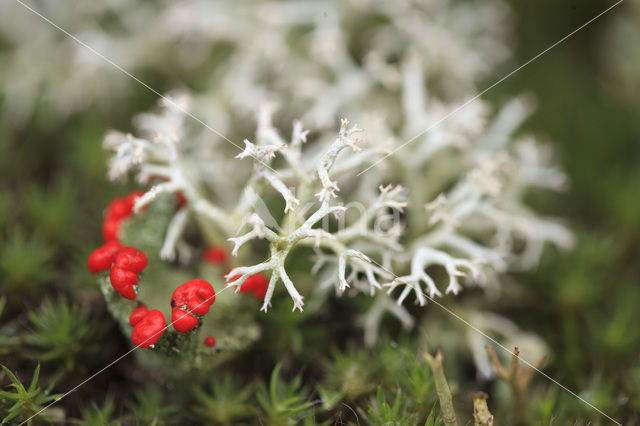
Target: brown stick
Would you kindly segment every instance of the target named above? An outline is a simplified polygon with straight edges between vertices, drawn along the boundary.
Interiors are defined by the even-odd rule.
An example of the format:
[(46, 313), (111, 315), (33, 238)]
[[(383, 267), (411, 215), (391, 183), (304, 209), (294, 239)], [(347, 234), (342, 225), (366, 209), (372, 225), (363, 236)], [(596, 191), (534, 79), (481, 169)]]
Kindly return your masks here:
[(539, 368), (546, 360), (545, 356), (541, 357), (534, 365), (535, 368), (531, 368), (523, 372), (519, 360), (520, 350), (515, 346), (512, 356), (510, 367), (508, 371), (504, 368), (492, 347), (486, 346), (485, 348), (494, 367), (499, 377), (509, 383), (513, 396), (514, 412), (520, 424), (523, 420), (527, 404), (527, 391), (534, 374), (535, 370)]

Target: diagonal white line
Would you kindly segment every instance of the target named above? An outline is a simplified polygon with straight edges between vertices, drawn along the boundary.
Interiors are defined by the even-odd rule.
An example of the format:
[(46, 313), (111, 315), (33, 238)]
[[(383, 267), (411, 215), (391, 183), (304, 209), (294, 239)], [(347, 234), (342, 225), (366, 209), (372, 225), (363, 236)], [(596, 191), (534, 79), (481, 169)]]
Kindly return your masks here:
[[(513, 355), (512, 351), (484, 332), (470, 323), (459, 315), (433, 298), (423, 292), (418, 288), (413, 288), (418, 292), (449, 314), (463, 323), (511, 355)], [(519, 360), (573, 396), (619, 426), (623, 425), (611, 417), (582, 397), (533, 365), (518, 355)], [(374, 260), (370, 258), (370, 261), (391, 275), (395, 278), (399, 278), (396, 274), (386, 268)]]
[[(20, 0), (14, 0), (18, 3), (72, 39), (76, 42), (126, 75), (180, 111), (205, 127), (237, 148), (242, 152), (244, 149), (221, 133), (171, 99), (165, 96), (138, 78), (116, 63), (81, 40), (40, 13)], [(281, 174), (261, 160), (252, 155), (249, 155), (264, 166), (272, 171), (277, 175)]]
[[(62, 395), (54, 401), (45, 406), (26, 420), (18, 425), (21, 426), (28, 422), (35, 417), (70, 394), (121, 360), (139, 348), (139, 346), (134, 346), (134, 347), (95, 373)], [(196, 308), (206, 303), (210, 300), (218, 296), (229, 288), (233, 287), (233, 285), (227, 285), (227, 286), (212, 296), (198, 304)], [(174, 323), (173, 321), (163, 328), (163, 333)], [(143, 344), (152, 339), (155, 335), (142, 342)]]
[(529, 60), (494, 83), (472, 98), (468, 100), (425, 129), (408, 140), (398, 147), (357, 174), (359, 176), (377, 165), (417, 139), (439, 125), (444, 121), (461, 110), (504, 81), (554, 48), (587, 26), (599, 18), (624, 1), (625, 0), (618, 0), (617, 2), (565, 36)]

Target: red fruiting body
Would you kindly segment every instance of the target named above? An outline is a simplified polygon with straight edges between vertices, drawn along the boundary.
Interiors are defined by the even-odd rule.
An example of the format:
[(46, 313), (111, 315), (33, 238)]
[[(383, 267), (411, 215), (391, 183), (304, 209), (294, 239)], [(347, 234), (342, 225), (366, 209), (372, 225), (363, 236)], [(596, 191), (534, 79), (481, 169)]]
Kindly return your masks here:
[(123, 219), (129, 216), (133, 211), (135, 200), (144, 194), (140, 191), (134, 191), (129, 194), (123, 197), (114, 199), (110, 203), (107, 208), (106, 216), (111, 217), (117, 219)]
[(114, 266), (123, 269), (136, 273), (140, 273), (147, 266), (148, 260), (145, 253), (133, 247), (124, 247), (119, 251), (118, 251), (114, 259)]
[(108, 241), (117, 240), (118, 236), (120, 220), (118, 219), (106, 217), (103, 223), (102, 228), (102, 233), (104, 241)]
[(199, 323), (198, 318), (194, 315), (203, 315), (207, 313), (215, 300), (215, 292), (212, 286), (207, 281), (200, 279), (195, 279), (187, 282), (178, 287), (174, 292), (171, 299), (172, 313), (172, 322), (175, 329), (180, 332), (187, 332), (197, 327)]
[(216, 342), (216, 341), (215, 337), (211, 336), (207, 336), (205, 340), (205, 345), (211, 347), (215, 346)]
[(152, 310), (147, 313), (134, 327), (131, 337), (132, 342), (137, 346), (142, 347), (148, 347), (156, 343), (159, 338), (163, 333), (166, 325), (164, 315), (158, 310)]
[(218, 247), (208, 247), (203, 251), (202, 256), (202, 260), (208, 263), (216, 264), (221, 265), (226, 263), (227, 259), (227, 253), (225, 249)]
[(180, 332), (185, 333), (193, 329), (198, 326), (198, 320), (195, 316), (188, 312), (178, 308), (172, 308), (172, 324), (175, 329)]
[(92, 252), (88, 259), (87, 264), (89, 271), (94, 274), (110, 268), (115, 258), (116, 254), (123, 246), (117, 241), (110, 241)]
[[(256, 274), (248, 277), (242, 284), (240, 288), (240, 293), (247, 293), (252, 292), (254, 297), (259, 300), (264, 299), (268, 288), (268, 280), (261, 274)], [(241, 278), (241, 275), (237, 275), (231, 278), (231, 283)]]
[(133, 286), (138, 284), (138, 278), (137, 274), (141, 272), (146, 266), (148, 262), (146, 255), (141, 251), (133, 247), (123, 247), (116, 253), (110, 273), (110, 277), (111, 283), (115, 290), (127, 299), (136, 299), (136, 294)]
[(129, 197), (125, 197), (121, 198), (117, 198), (111, 201), (107, 207), (105, 217), (118, 220), (124, 218), (128, 216), (132, 213), (133, 205), (130, 201)]
[(172, 296), (172, 307), (176, 307), (181, 308), (185, 307), (195, 314), (202, 315), (206, 314), (209, 310), (210, 306), (215, 302), (215, 292), (211, 284), (204, 280), (200, 279), (193, 279), (183, 284), (176, 289)]
[(149, 311), (146, 306), (147, 305), (141, 304), (139, 307), (132, 312), (129, 319), (129, 323), (133, 326), (134, 326), (140, 322), (149, 312)]
[(111, 268), (110, 275), (110, 280), (113, 287), (124, 298), (132, 300), (136, 298), (136, 294), (133, 286), (138, 284), (138, 279), (137, 274), (115, 266)]
[(119, 225), (122, 220), (132, 214), (134, 205), (136, 198), (140, 197), (143, 193), (139, 191), (135, 191), (122, 198), (117, 198), (111, 201), (108, 206), (106, 212), (102, 228), (103, 237), (105, 241), (110, 241), (118, 238)]

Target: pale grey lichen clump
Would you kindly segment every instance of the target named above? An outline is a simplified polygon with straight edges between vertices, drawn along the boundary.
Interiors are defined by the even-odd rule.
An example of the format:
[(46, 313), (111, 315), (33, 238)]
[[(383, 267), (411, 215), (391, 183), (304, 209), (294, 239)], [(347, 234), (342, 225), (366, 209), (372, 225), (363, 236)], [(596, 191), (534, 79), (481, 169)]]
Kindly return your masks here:
[[(268, 311), (274, 292), (283, 287), (299, 310), (314, 294), (361, 292), (376, 298), (369, 312), (362, 317), (367, 342), (374, 341), (382, 317), (389, 312), (407, 326), (414, 325), (404, 303), (426, 304), (430, 298), (460, 293), (465, 286), (482, 286), (498, 292), (498, 274), (508, 270), (534, 268), (547, 242), (566, 249), (572, 245), (572, 235), (558, 220), (541, 216), (524, 202), (531, 188), (562, 190), (567, 184), (565, 175), (552, 163), (550, 148), (518, 130), (533, 108), (533, 100), (521, 95), (497, 108), (475, 97), (479, 80), (495, 75), (495, 68), (509, 59), (509, 9), (499, 1), (432, 0), (421, 2), (395, 2), (382, 0), (249, 2), (188, 0), (147, 3), (115, 1), (73, 9), (85, 21), (76, 23), (46, 7), (41, 10), (88, 44), (131, 72), (146, 67), (199, 75), (201, 92), (171, 94), (161, 100), (161, 110), (136, 117), (137, 136), (112, 132), (105, 138), (105, 147), (114, 151), (108, 173), (113, 180), (136, 172), (140, 183), (156, 182), (135, 204), (138, 211), (161, 194), (183, 193), (188, 204), (171, 219), (159, 257), (187, 263), (193, 251), (183, 236), (189, 223), (197, 224), (208, 239), (227, 238), (233, 253), (244, 263), (227, 274), (228, 285), (240, 285), (251, 274), (264, 273), (271, 281), (261, 310)], [(36, 23), (3, 22), (0, 32), (16, 45), (2, 53), (13, 69), (0, 76), (3, 88), (16, 83), (5, 76), (20, 76), (45, 93), (5, 94), (5, 107), (26, 114), (41, 94), (57, 112), (72, 112), (95, 99), (107, 102), (134, 82), (52, 28), (41, 29), (34, 41), (18, 44), (16, 27), (35, 27)], [(313, 250), (318, 291), (303, 295), (286, 261), (305, 247)], [(187, 116), (186, 111), (224, 135), (244, 133), (251, 116), (255, 117), (256, 134), (241, 145), (219, 137)], [(51, 68), (21, 73), (16, 67), (43, 50), (52, 56)], [(294, 120), (289, 138), (272, 123)], [(106, 16), (118, 23), (115, 27), (90, 25)], [(445, 271), (445, 282), (434, 275), (434, 268)], [(58, 84), (68, 78), (73, 87)]]
[[(293, 300), (293, 309), (303, 309), (304, 298), (285, 262), (298, 247), (313, 247), (319, 290), (364, 292), (377, 299), (363, 319), (367, 341), (373, 341), (382, 316), (389, 312), (409, 327), (414, 322), (402, 305), (409, 300), (424, 306), (430, 298), (459, 293), (466, 285), (498, 287), (496, 275), (511, 268), (526, 269), (535, 266), (547, 242), (566, 249), (572, 245), (572, 234), (557, 220), (540, 216), (523, 201), (531, 188), (561, 190), (567, 185), (564, 173), (552, 164), (549, 148), (517, 130), (532, 110), (532, 100), (520, 95), (492, 113), (490, 105), (481, 100), (465, 103), (474, 96), (471, 85), (507, 57), (504, 22), (496, 22), (485, 32), (478, 18), (496, 19), (506, 16), (500, 3), (427, 2), (423, 5), (372, 1), (315, 3), (317, 2), (274, 2), (257, 7), (260, 17), (234, 6), (211, 14), (225, 3), (189, 2), (169, 8), (164, 16), (175, 36), (213, 41), (225, 39), (238, 47), (212, 78), (210, 91), (192, 96), (198, 118), (215, 110), (226, 124), (236, 111), (256, 110), (257, 131), (252, 141), (246, 140), (234, 166), (222, 155), (228, 142), (184, 125), (187, 94), (162, 99), (163, 111), (137, 117), (141, 137), (111, 133), (104, 145), (116, 151), (109, 166), (112, 179), (137, 169), (141, 183), (152, 177), (163, 179), (136, 202), (138, 210), (160, 194), (182, 192), (189, 208), (179, 210), (169, 226), (160, 256), (170, 261), (190, 251), (181, 234), (189, 220), (208, 223), (231, 242), (233, 255), (246, 245), (253, 255), (226, 275), (229, 285), (239, 285), (252, 274), (264, 273), (271, 279), (262, 309), (266, 312), (280, 283)], [(286, 141), (272, 123), (275, 114), (299, 118)], [(207, 26), (203, 19), (229, 12), (235, 25)], [(373, 22), (356, 32), (353, 23), (358, 10)], [(266, 240), (269, 248), (263, 253), (251, 252), (255, 240)], [(364, 130), (343, 118), (337, 132), (327, 124), (336, 122), (344, 112)], [(433, 267), (442, 267), (448, 277), (443, 284), (432, 275)], [(354, 55), (349, 43), (359, 37), (367, 39)], [(282, 212), (271, 211), (275, 194), (283, 200)], [(290, 41), (291, 33), (303, 27), (302, 37)], [(254, 29), (257, 18), (268, 24)], [(262, 257), (256, 264), (248, 260)]]
[[(255, 111), (260, 98), (293, 103), (290, 113), (315, 127), (332, 127), (336, 114), (351, 116), (353, 111), (345, 107), (355, 100), (387, 102), (381, 97), (387, 89), (396, 90), (401, 80), (396, 64), (411, 50), (424, 59), (426, 76), (437, 82), (438, 91), (447, 95), (458, 95), (471, 90), (478, 79), (490, 75), (495, 65), (508, 59), (508, 8), (497, 0), (465, 2), (434, 0), (422, 2), (389, 2), (380, 0), (280, 1), (247, 1), (165, 0), (154, 2), (114, 0), (88, 3), (76, 0), (45, 0), (27, 5), (85, 44), (80, 44), (15, 1), (0, 2), (0, 39), (6, 47), (0, 51), (0, 82), (5, 112), (14, 125), (22, 123), (39, 106), (50, 116), (63, 117), (93, 105), (107, 107), (115, 101), (125, 100), (134, 81), (125, 77), (115, 64), (135, 75), (142, 70), (152, 70), (164, 75), (197, 79), (204, 92), (195, 95), (207, 120), (215, 121), (217, 130), (225, 133), (234, 114)], [(46, 63), (47, 67), (34, 67), (33, 63)]]

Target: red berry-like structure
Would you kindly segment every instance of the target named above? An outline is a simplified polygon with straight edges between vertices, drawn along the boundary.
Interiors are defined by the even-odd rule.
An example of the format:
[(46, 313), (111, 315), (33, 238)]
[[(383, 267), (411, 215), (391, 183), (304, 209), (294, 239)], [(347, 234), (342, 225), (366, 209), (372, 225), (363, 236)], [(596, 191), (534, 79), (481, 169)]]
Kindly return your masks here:
[(118, 234), (119, 230), (120, 220), (118, 219), (106, 217), (103, 222), (102, 229), (102, 233), (104, 241), (113, 241), (118, 239)]
[(203, 315), (207, 313), (210, 307), (215, 301), (215, 292), (211, 284), (204, 280), (200, 279), (193, 279), (179, 286), (173, 293), (171, 301), (174, 308), (187, 308), (192, 312), (199, 315)]
[(118, 219), (123, 219), (127, 217), (132, 213), (136, 198), (138, 198), (144, 194), (140, 191), (135, 191), (123, 197), (117, 198), (111, 201), (107, 207), (106, 216), (107, 217)]
[(140, 306), (132, 312), (129, 318), (129, 322), (131, 326), (136, 326), (149, 312), (148, 308), (144, 304), (140, 304)]
[(166, 324), (164, 316), (159, 310), (153, 310), (148, 312), (145, 316), (138, 321), (134, 327), (131, 337), (132, 342), (137, 346), (146, 348), (156, 343), (157, 341), (164, 332)]
[(180, 332), (185, 333), (193, 329), (198, 326), (199, 322), (197, 318), (192, 314), (187, 311), (177, 308), (172, 308), (172, 315), (171, 319), (173, 327)]
[(211, 336), (207, 336), (205, 339), (205, 345), (209, 347), (211, 347), (215, 346), (216, 342), (216, 341), (215, 337)]
[(110, 278), (113, 288), (126, 299), (136, 299), (136, 294), (133, 286), (138, 284), (138, 278), (137, 274), (141, 272), (146, 266), (148, 262), (146, 255), (141, 251), (133, 247), (123, 247), (116, 255), (110, 273)]
[(87, 261), (87, 266), (90, 272), (95, 274), (102, 271), (110, 269), (117, 253), (123, 246), (118, 241), (112, 240), (92, 252)]
[(184, 333), (190, 331), (199, 325), (199, 321), (196, 315), (204, 315), (208, 313), (211, 305), (215, 302), (215, 292), (211, 284), (204, 280), (200, 279), (193, 279), (179, 286), (174, 292), (171, 299), (172, 313), (172, 322), (175, 329), (180, 332)]
[(134, 191), (126, 196), (112, 200), (108, 206), (106, 212), (102, 227), (102, 233), (105, 241), (118, 240), (118, 234), (121, 221), (132, 214), (134, 205), (137, 198), (143, 195), (143, 193), (139, 191)]
[(110, 273), (110, 277), (111, 283), (114, 289), (124, 298), (132, 300), (136, 298), (136, 293), (133, 286), (138, 284), (138, 278), (136, 274), (132, 272), (122, 269), (113, 267)]
[[(254, 298), (261, 300), (265, 297), (268, 287), (268, 280), (261, 274), (256, 274), (248, 277), (241, 285), (239, 292), (241, 293), (253, 293)], [(231, 283), (241, 278), (241, 275), (233, 276), (230, 282)]]
[(217, 265), (224, 265), (227, 261), (227, 252), (224, 248), (216, 247), (207, 247), (202, 254), (202, 260), (205, 262)]
[(124, 269), (136, 273), (141, 273), (148, 264), (148, 260), (144, 252), (133, 247), (122, 247), (116, 254), (114, 261), (114, 267)]

